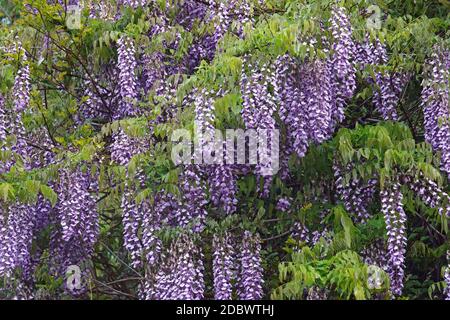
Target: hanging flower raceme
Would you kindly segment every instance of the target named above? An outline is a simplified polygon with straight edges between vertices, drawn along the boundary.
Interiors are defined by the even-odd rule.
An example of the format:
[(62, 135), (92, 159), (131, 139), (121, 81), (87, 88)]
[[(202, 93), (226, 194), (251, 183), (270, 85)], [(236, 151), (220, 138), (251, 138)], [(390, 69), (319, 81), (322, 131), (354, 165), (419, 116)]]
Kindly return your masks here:
[(442, 216), (446, 216), (450, 217), (450, 196), (446, 193), (439, 187), (437, 183), (422, 176), (421, 175), (419, 179), (413, 178), (408, 179), (409, 186), (416, 196), (426, 205), (432, 208), (438, 208), (438, 213)]
[(117, 67), (119, 70), (119, 81), (121, 101), (115, 117), (119, 119), (136, 115), (137, 111), (135, 105), (136, 101), (135, 100), (138, 95), (136, 69), (137, 64), (135, 56), (136, 52), (134, 44), (131, 38), (124, 36), (118, 40), (118, 63)]
[(308, 129), (306, 116), (307, 112), (304, 104), (300, 104), (301, 93), (298, 81), (298, 67), (295, 60), (286, 55), (277, 58), (275, 64), (276, 74), (274, 84), (274, 90), (279, 106), (279, 115), (287, 129), (287, 145), (290, 146), (287, 151), (291, 151), (296, 152), (299, 157), (303, 157), (306, 153), (309, 144), (308, 137)]
[(223, 162), (225, 153), (225, 149), (221, 154), (219, 147), (226, 148), (225, 144), (221, 146), (216, 146), (216, 131), (214, 127), (215, 113), (213, 96), (213, 92), (208, 92), (204, 89), (196, 94), (194, 99), (195, 113), (195, 134), (198, 141), (198, 150), (200, 151), (195, 154), (196, 162), (205, 162), (206, 164), (204, 171), (208, 178), (209, 189), (213, 205), (219, 208), (223, 208), (224, 214), (231, 214), (235, 212), (237, 203), (236, 195), (237, 191), (236, 176), (231, 165)]
[[(398, 121), (397, 105), (400, 101), (401, 95), (406, 85), (410, 78), (408, 74), (400, 72), (391, 72), (387, 70), (375, 71), (375, 79), (370, 78), (366, 80), (373, 86), (373, 103), (377, 111), (381, 114), (383, 119), (386, 120)], [(363, 70), (366, 66), (370, 66), (376, 69), (385, 67), (388, 62), (388, 56), (386, 46), (377, 39), (374, 44), (366, 37), (365, 42), (356, 44), (356, 61)]]
[(444, 272), (444, 281), (446, 285), (445, 292), (445, 298), (446, 300), (450, 300), (450, 250), (448, 251), (447, 252), (447, 260), (448, 264)]
[(214, 296), (216, 300), (231, 300), (233, 291), (232, 282), (235, 276), (235, 252), (232, 241), (231, 235), (227, 232), (222, 235), (214, 235), (213, 242), (213, 266), (214, 288)]
[(441, 169), (450, 176), (450, 132), (449, 89), (450, 65), (450, 51), (435, 45), (432, 54), (427, 64), (427, 68), (425, 71), (421, 98), (421, 102), (424, 114), (425, 140), (432, 145), (433, 149), (441, 154)]
[(110, 147), (111, 149), (111, 159), (116, 163), (120, 165), (126, 166), (135, 155), (145, 152), (147, 149), (147, 142), (144, 138), (138, 137), (133, 137), (129, 135), (125, 132), (123, 128), (120, 128), (113, 136), (113, 141)]
[(304, 242), (308, 244), (309, 244), (310, 240), (310, 232), (306, 225), (305, 224), (298, 221), (296, 221), (293, 226), (291, 234), (291, 237), (295, 240), (300, 242)]
[(14, 110), (19, 113), (23, 112), (28, 106), (30, 101), (30, 69), (27, 64), (27, 59), (24, 53), (22, 59), (23, 66), (19, 69), (15, 79), (13, 90), (14, 104)]
[(288, 143), (291, 149), (295, 151), (300, 158), (304, 156), (310, 143), (321, 143), (328, 139), (334, 130), (334, 124), (332, 120), (333, 111), (335, 106), (332, 78), (332, 71), (329, 64), (320, 60), (308, 61), (300, 64), (290, 57), (286, 55), (278, 58), (275, 64), (276, 72), (274, 82), (275, 84), (274, 89), (279, 105), (279, 114), (286, 127), (288, 138)]
[[(31, 204), (24, 204), (17, 201), (14, 204), (4, 205), (4, 209), (7, 213), (1, 222), (0, 229), (0, 255), (0, 274), (11, 276), (15, 268), (24, 269), (30, 260), (30, 254), (32, 242), (34, 237), (36, 214), (36, 207)], [(22, 120), (23, 113), (29, 104), (30, 96), (30, 82), (29, 66), (24, 64), (19, 70), (14, 82), (13, 95), (14, 102), (9, 121), (9, 133), (16, 135), (16, 142), (11, 147), (11, 151), (21, 156), (24, 160), (26, 169), (30, 169), (29, 157), (30, 153), (30, 149), (26, 141), (26, 132)], [(6, 113), (3, 108), (4, 101), (0, 101), (1, 115), (4, 127), (6, 125)], [(4, 171), (8, 171), (11, 167), (13, 161), (8, 161), (2, 165)], [(26, 64), (26, 55), (20, 50), (22, 54), (22, 61)], [(6, 127), (2, 131), (6, 138)]]
[(332, 10), (331, 23), (331, 30), (334, 42), (332, 46), (333, 52), (330, 62), (333, 76), (333, 91), (335, 95), (335, 107), (332, 114), (333, 124), (340, 123), (344, 118), (344, 109), (348, 100), (352, 97), (356, 87), (356, 72), (354, 64), (355, 58), (355, 45), (352, 38), (352, 28), (347, 14), (345, 8), (335, 5)]
[(347, 165), (347, 169), (342, 169), (340, 165), (334, 163), (333, 168), (335, 179), (336, 192), (344, 204), (345, 210), (354, 215), (353, 218), (357, 223), (363, 223), (369, 219), (370, 217), (369, 207), (373, 200), (377, 188), (377, 179), (370, 179), (366, 182), (359, 178), (352, 177), (347, 183), (345, 180), (345, 172), (351, 172), (351, 165)]
[[(278, 151), (277, 137), (275, 132), (276, 126), (274, 115), (277, 109), (276, 101), (275, 97), (270, 88), (272, 81), (275, 77), (275, 71), (265, 65), (258, 67), (244, 61), (243, 66), (241, 76), (241, 90), (243, 101), (243, 107), (241, 113), (246, 129), (252, 129), (256, 130), (258, 140), (257, 151), (258, 163), (255, 169), (258, 181), (262, 179), (262, 187), (259, 182), (257, 190), (262, 198), (268, 198), (272, 180), (272, 160), (274, 150)], [(245, 68), (251, 71), (251, 76), (247, 77)], [(255, 159), (250, 159), (250, 163), (256, 163)]]
[[(57, 186), (58, 200), (56, 207), (56, 214), (52, 219), (52, 223), (56, 225), (50, 237), (51, 266), (54, 273), (58, 276), (64, 276), (68, 267), (72, 265), (83, 266), (90, 258), (93, 253), (99, 232), (98, 215), (96, 205), (96, 200), (97, 186), (89, 172), (85, 172), (79, 167), (73, 170), (65, 169), (60, 170), (60, 180)], [(82, 291), (86, 287), (78, 288)], [(70, 292), (75, 294), (79, 292)]]
[(406, 236), (406, 215), (403, 208), (403, 196), (400, 189), (400, 184), (394, 181), (387, 184), (384, 190), (381, 191), (381, 209), (385, 219), (387, 234), (388, 273), (390, 278), (391, 290), (394, 295), (398, 296), (402, 294), (404, 277), (405, 257), (407, 241)]
[(205, 185), (204, 184), (200, 176), (201, 168), (196, 165), (185, 166), (181, 178), (180, 176), (182, 198), (178, 209), (175, 214), (176, 216), (177, 225), (183, 227), (190, 225), (192, 225), (194, 232), (200, 232), (204, 229), (207, 213), (206, 206), (208, 203)]
[[(189, 12), (188, 16), (180, 16), (179, 18), (183, 17), (184, 24), (186, 24), (188, 28), (192, 25), (194, 21), (200, 18), (206, 18), (215, 17), (214, 22), (214, 31), (212, 34), (208, 34), (202, 37), (191, 46), (187, 55), (186, 55), (183, 63), (187, 73), (192, 73), (198, 66), (202, 60), (212, 61), (216, 53), (217, 45), (229, 29), (233, 20), (232, 12), (236, 5), (236, 0), (229, 1), (220, 1), (217, 5), (214, 0), (205, 7), (204, 4), (195, 3), (194, 10)], [(184, 9), (182, 13), (186, 12)]]
[(26, 63), (27, 59), (25, 54), (23, 54), (22, 59), (24, 65), (19, 69), (14, 83), (13, 92), (14, 101), (13, 108), (10, 114), (11, 127), (10, 128), (10, 134), (16, 135), (16, 143), (11, 147), (11, 151), (21, 156), (24, 160), (25, 167), (29, 168), (30, 164), (27, 158), (29, 151), (28, 145), (26, 141), (26, 134), (22, 119), (23, 113), (29, 105), (30, 99), (30, 72), (29, 67)]
[(245, 231), (243, 236), (240, 254), (240, 268), (238, 276), (238, 294), (240, 299), (245, 300), (257, 300), (263, 298), (263, 269), (261, 265), (260, 249), (261, 250), (260, 238), (258, 234), (253, 234), (249, 231)]
[[(3, 144), (5, 143), (7, 135), (7, 122), (8, 124), (7, 114), (5, 108), (5, 100), (2, 94), (0, 92), (0, 151), (4, 151), (7, 149), (6, 148)], [(8, 171), (8, 163), (2, 159), (0, 161), (0, 173), (4, 173), (4, 172)]]
[(236, 176), (233, 169), (230, 165), (225, 164), (223, 165), (215, 165), (208, 168), (208, 179), (210, 190), (210, 196), (212, 203), (215, 207), (223, 209), (225, 214), (232, 214), (236, 212), (238, 201), (236, 197), (237, 191), (237, 187)]
[(198, 300), (203, 299), (205, 287), (204, 282), (204, 278), (203, 254), (201, 250), (194, 242), (191, 235), (187, 234), (183, 234), (174, 240), (168, 251), (163, 254), (162, 263), (156, 275), (155, 292), (153, 299), (168, 300)]
[(141, 240), (139, 236), (139, 230), (141, 225), (142, 219), (142, 213), (139, 207), (135, 201), (134, 188), (125, 187), (121, 202), (122, 216), (123, 231), (124, 245), (128, 252), (130, 253), (131, 265), (133, 268), (137, 268), (141, 266), (142, 261), (142, 245)]
[(373, 265), (378, 267), (386, 271), (390, 270), (389, 269), (388, 264), (388, 258), (386, 250), (386, 246), (383, 239), (379, 239), (367, 246), (362, 250), (361, 255), (365, 264), (369, 265)]
[(327, 300), (328, 298), (328, 293), (326, 289), (320, 288), (316, 286), (314, 286), (309, 289), (306, 299), (309, 300)]
[(3, 225), (1, 229), (1, 237), (2, 241), (0, 244), (0, 274), (2, 275), (11, 276), (15, 268), (20, 268), (27, 262), (33, 238), (33, 232), (35, 212), (33, 206), (26, 205), (18, 202), (8, 207), (8, 216), (7, 221), (3, 221)]

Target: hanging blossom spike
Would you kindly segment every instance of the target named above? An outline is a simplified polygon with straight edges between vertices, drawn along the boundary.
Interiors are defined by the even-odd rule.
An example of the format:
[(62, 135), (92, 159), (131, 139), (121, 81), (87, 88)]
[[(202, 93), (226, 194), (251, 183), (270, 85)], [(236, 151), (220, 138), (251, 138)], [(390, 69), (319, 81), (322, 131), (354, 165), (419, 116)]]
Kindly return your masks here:
[(30, 99), (30, 72), (29, 67), (26, 63), (27, 59), (25, 54), (23, 52), (22, 59), (24, 65), (19, 69), (15, 79), (13, 90), (14, 103), (13, 104), (13, 109), (10, 115), (11, 126), (10, 129), (10, 133), (16, 135), (16, 143), (12, 146), (11, 151), (21, 156), (24, 160), (25, 167), (29, 169), (30, 164), (27, 158), (30, 151), (26, 139), (26, 131), (22, 119), (23, 113), (29, 105)]
[(206, 206), (208, 203), (205, 186), (200, 176), (200, 168), (195, 165), (187, 165), (185, 168), (181, 178), (180, 177), (181, 185), (181, 189), (183, 196), (179, 208), (176, 212), (177, 225), (183, 227), (192, 224), (193, 232), (201, 232), (205, 227), (207, 213)]
[(278, 210), (284, 212), (289, 212), (290, 208), (291, 208), (291, 204), (292, 200), (291, 198), (280, 198), (277, 203), (276, 208)]
[[(64, 276), (69, 266), (74, 265), (83, 266), (91, 257), (94, 251), (94, 246), (97, 240), (99, 232), (98, 215), (95, 196), (98, 192), (98, 187), (94, 179), (89, 175), (89, 170), (85, 173), (79, 168), (72, 170), (64, 169), (60, 171), (60, 180), (57, 185), (58, 202), (55, 208), (56, 212), (55, 216), (51, 217), (51, 221), (55, 226), (50, 236), (50, 265), (52, 274), (58, 277)], [(81, 288), (72, 290), (67, 289), (70, 294), (78, 295), (86, 291), (86, 287), (84, 281)], [(83, 280), (87, 275), (87, 271), (83, 270), (82, 275)]]
[(216, 300), (232, 300), (232, 281), (235, 276), (235, 262), (234, 260), (235, 254), (231, 236), (227, 231), (224, 235), (214, 235), (213, 242), (213, 247), (214, 251), (213, 256), (213, 266), (214, 288), (214, 296)]
[(225, 164), (223, 165), (212, 166), (208, 171), (208, 180), (210, 188), (210, 195), (212, 204), (218, 208), (222, 208), (226, 215), (232, 214), (236, 212), (237, 208), (238, 201), (236, 197), (237, 191), (236, 175), (233, 171), (233, 168), (229, 165)]
[[(3, 145), (6, 139), (7, 135), (7, 122), (8, 124), (7, 114), (5, 108), (5, 100), (1, 93), (0, 94), (0, 145), (0, 151), (6, 151), (6, 146)], [(8, 161), (2, 161), (4, 160), (0, 161), (0, 174), (8, 171), (9, 169)]]
[(142, 245), (141, 240), (139, 236), (139, 229), (141, 225), (142, 215), (139, 207), (136, 203), (133, 188), (125, 187), (121, 202), (122, 216), (123, 231), (124, 245), (126, 249), (130, 254), (131, 258), (131, 265), (133, 268), (137, 268), (141, 266), (142, 262)]
[(409, 186), (416, 196), (426, 205), (432, 208), (438, 208), (438, 212), (440, 215), (450, 217), (450, 196), (439, 187), (437, 183), (424, 177), (421, 175), (418, 179), (413, 177), (408, 180)]
[(120, 104), (119, 109), (116, 115), (116, 118), (121, 119), (127, 117), (136, 115), (137, 111), (135, 107), (136, 99), (138, 95), (136, 69), (137, 64), (135, 56), (136, 52), (134, 44), (131, 38), (124, 36), (118, 40), (118, 61), (119, 77), (120, 95), (122, 100)]
[(260, 249), (261, 250), (260, 238), (258, 234), (253, 234), (249, 231), (245, 231), (243, 236), (240, 257), (241, 264), (238, 279), (239, 284), (238, 289), (239, 298), (242, 300), (258, 300), (263, 298), (263, 269), (261, 265)]
[(388, 258), (385, 243), (383, 239), (378, 239), (366, 247), (362, 250), (361, 255), (365, 264), (370, 265), (374, 265), (379, 267), (385, 271), (388, 271)]
[(353, 219), (355, 222), (362, 223), (366, 222), (371, 216), (369, 211), (369, 207), (372, 202), (377, 189), (377, 179), (370, 179), (366, 182), (359, 178), (354, 179), (353, 176), (347, 184), (344, 179), (345, 172), (351, 172), (352, 164), (347, 165), (347, 169), (342, 169), (339, 164), (334, 164), (333, 168), (335, 179), (336, 192), (342, 201), (346, 210), (351, 214), (353, 214)]
[(214, 206), (223, 208), (225, 214), (231, 214), (236, 211), (237, 201), (236, 196), (237, 190), (236, 177), (230, 164), (223, 164), (223, 154), (218, 153), (215, 147), (215, 142), (216, 134), (214, 126), (215, 116), (214, 101), (212, 97), (213, 93), (204, 89), (198, 91), (194, 98), (195, 114), (195, 133), (198, 140), (198, 149), (201, 153), (195, 155), (197, 161), (203, 161), (212, 156), (213, 152), (215, 154), (213, 159), (215, 164), (208, 163), (205, 172), (207, 173), (211, 199)]
[(300, 242), (304, 242), (308, 244), (310, 243), (310, 232), (306, 225), (303, 222), (295, 221), (291, 233), (291, 237), (295, 240)]
[(447, 260), (448, 264), (444, 272), (444, 281), (446, 285), (445, 292), (445, 300), (450, 300), (450, 250), (448, 251), (447, 252)]
[[(278, 112), (281, 120), (284, 122), (287, 132), (287, 143), (289, 146), (287, 152), (292, 151), (296, 153), (299, 157), (304, 157), (307, 151), (309, 144), (309, 138), (306, 114), (307, 114), (304, 103), (300, 103), (301, 99), (301, 91), (298, 79), (299, 72), (298, 67), (294, 60), (286, 54), (277, 58), (275, 65), (276, 71), (274, 85), (274, 90), (279, 106)], [(288, 159), (287, 154), (285, 159)], [(245, 99), (244, 104), (245, 107)]]
[(432, 55), (427, 62), (427, 68), (424, 75), (423, 87), (421, 97), (421, 103), (424, 114), (424, 119), (425, 137), (426, 141), (432, 145), (433, 149), (441, 154), (441, 168), (446, 174), (450, 176), (450, 131), (449, 90), (450, 64), (450, 51), (435, 45)]
[(161, 267), (160, 267), (156, 276), (155, 295), (155, 299), (166, 300), (200, 300), (204, 298), (204, 289), (205, 291), (204, 277), (203, 254), (200, 248), (196, 245), (192, 239), (192, 235), (182, 234), (173, 242), (168, 251), (163, 254)]
[(22, 112), (28, 107), (30, 100), (30, 68), (27, 63), (27, 59), (25, 54), (23, 54), (22, 59), (23, 66), (19, 69), (15, 79), (13, 90), (14, 104), (14, 108), (16, 112)]
[(402, 295), (404, 277), (405, 257), (407, 241), (406, 236), (406, 215), (404, 211), (402, 202), (403, 198), (400, 188), (400, 184), (397, 182), (390, 182), (385, 189), (381, 191), (381, 201), (382, 207), (381, 209), (385, 219), (388, 241), (387, 239), (388, 271), (390, 277), (391, 289), (392, 293), (396, 296)]
[[(30, 255), (31, 247), (34, 235), (34, 228), (36, 216), (36, 210), (35, 206), (17, 202), (7, 206), (7, 218), (3, 218), (0, 233), (1, 242), (0, 243), (0, 274), (11, 276), (15, 268), (23, 269), (27, 266), (30, 259)], [(30, 150), (26, 141), (26, 132), (22, 120), (23, 113), (29, 104), (30, 98), (30, 75), (29, 66), (25, 64), (19, 69), (14, 83), (13, 94), (14, 99), (10, 122), (10, 133), (16, 135), (16, 143), (11, 147), (11, 151), (20, 155), (24, 160), (26, 169), (30, 168), (29, 158)], [(6, 120), (6, 113), (3, 108), (4, 101), (0, 101), (0, 105), (1, 111), (2, 121)], [(10, 161), (2, 165), (4, 171), (8, 171), (13, 163)], [(19, 50), (22, 55), (22, 61), (26, 63), (26, 56), (19, 44)], [(4, 127), (3, 134), (6, 134)]]
[[(396, 108), (400, 100), (403, 91), (410, 78), (408, 74), (400, 72), (380, 71), (375, 72), (375, 79), (369, 79), (373, 86), (373, 102), (375, 107), (385, 120), (399, 121), (399, 117)], [(375, 67), (379, 67), (386, 66), (388, 62), (388, 56), (386, 47), (378, 38), (374, 45), (367, 40), (365, 45), (370, 51), (364, 62)]]
[[(256, 129), (258, 138), (258, 146), (257, 150), (258, 160), (255, 170), (258, 181), (262, 180), (262, 188), (259, 182), (257, 190), (260, 197), (265, 198), (269, 196), (272, 179), (270, 175), (272, 162), (271, 157), (272, 147), (277, 148), (277, 145), (272, 146), (274, 140), (273, 131), (276, 127), (274, 116), (277, 109), (276, 99), (269, 87), (275, 77), (275, 73), (273, 69), (264, 65), (256, 67), (249, 63), (244, 62), (242, 67), (241, 78), (241, 89), (243, 100), (243, 108), (241, 113), (246, 129)], [(245, 66), (252, 72), (250, 78), (246, 75)], [(257, 159), (250, 159), (251, 163)], [(247, 61), (247, 56), (243, 61)]]
[(344, 118), (344, 109), (348, 100), (352, 97), (356, 87), (356, 71), (354, 65), (355, 55), (355, 45), (352, 38), (352, 28), (348, 17), (345, 8), (335, 5), (333, 7), (331, 19), (331, 30), (334, 40), (332, 48), (333, 52), (330, 62), (333, 73), (333, 90), (335, 94), (336, 104), (335, 108), (333, 111), (333, 124), (341, 123)]

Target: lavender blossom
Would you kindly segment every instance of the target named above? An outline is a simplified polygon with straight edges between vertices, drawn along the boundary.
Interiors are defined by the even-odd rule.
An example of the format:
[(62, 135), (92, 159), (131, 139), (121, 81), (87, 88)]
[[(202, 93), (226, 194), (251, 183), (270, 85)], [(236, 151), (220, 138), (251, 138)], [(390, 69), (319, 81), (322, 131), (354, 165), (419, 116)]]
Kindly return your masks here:
[(340, 123), (344, 118), (344, 108), (346, 105), (346, 101), (352, 97), (356, 87), (356, 71), (353, 64), (355, 59), (355, 45), (352, 38), (352, 28), (348, 17), (345, 8), (337, 6), (333, 6), (331, 21), (331, 30), (334, 41), (332, 49), (333, 49), (333, 54), (330, 62), (333, 74), (333, 90), (335, 94), (336, 104), (332, 114), (333, 118), (333, 123)]
[(203, 261), (203, 255), (200, 248), (196, 246), (190, 235), (184, 234), (175, 240), (168, 251), (163, 257), (163, 262), (160, 267), (156, 276), (155, 298), (162, 300), (198, 300), (203, 299), (205, 287), (203, 277), (204, 270)]
[(231, 240), (231, 236), (226, 232), (223, 236), (214, 235), (213, 244), (214, 251), (213, 256), (213, 265), (214, 287), (215, 300), (232, 300), (232, 281), (235, 275), (235, 263), (234, 259), (235, 251)]
[(292, 199), (288, 198), (280, 198), (277, 203), (276, 209), (283, 212), (287, 212), (289, 211), (291, 207), (291, 203)]
[(448, 264), (444, 272), (444, 281), (446, 285), (445, 291), (446, 297), (445, 295), (445, 300), (450, 300), (450, 251), (447, 251), (447, 258)]
[(115, 117), (118, 119), (136, 115), (137, 111), (135, 105), (135, 100), (138, 96), (137, 85), (137, 79), (135, 71), (137, 63), (135, 56), (135, 48), (133, 40), (123, 35), (118, 41), (118, 63), (119, 75), (120, 95), (122, 99), (120, 103), (119, 109)]
[(241, 266), (238, 278), (239, 283), (238, 290), (239, 298), (242, 300), (257, 300), (263, 298), (263, 288), (262, 286), (264, 282), (263, 277), (263, 271), (261, 263), (260, 249), (261, 251), (260, 239), (258, 234), (253, 235), (250, 231), (245, 231), (242, 241), (242, 245), (240, 255)]
[(382, 213), (384, 214), (388, 238), (387, 242), (388, 246), (387, 250), (388, 260), (388, 272), (390, 277), (391, 289), (392, 293), (397, 296), (402, 295), (404, 276), (405, 260), (406, 246), (407, 242), (406, 235), (406, 215), (404, 211), (402, 202), (403, 196), (400, 189), (400, 185), (396, 182), (391, 182), (385, 190), (381, 191), (381, 195)]
[(433, 149), (441, 154), (441, 169), (450, 176), (450, 140), (449, 107), (449, 86), (448, 81), (450, 74), (450, 52), (439, 47), (435, 47), (431, 56), (428, 62), (428, 69), (425, 71), (422, 94), (422, 105), (424, 116), (425, 137), (426, 141), (432, 145)]

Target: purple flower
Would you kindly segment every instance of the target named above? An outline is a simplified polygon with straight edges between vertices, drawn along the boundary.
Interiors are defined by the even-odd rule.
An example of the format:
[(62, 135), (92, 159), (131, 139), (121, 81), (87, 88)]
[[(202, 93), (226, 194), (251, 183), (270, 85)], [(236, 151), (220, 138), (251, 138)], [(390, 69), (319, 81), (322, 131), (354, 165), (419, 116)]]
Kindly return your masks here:
[(333, 53), (330, 61), (333, 77), (333, 90), (335, 95), (336, 103), (332, 113), (333, 123), (340, 123), (344, 118), (344, 108), (346, 105), (346, 101), (352, 97), (356, 87), (356, 72), (354, 64), (355, 58), (355, 45), (352, 38), (352, 28), (348, 17), (345, 8), (335, 5), (333, 7), (331, 19), (331, 30), (334, 42), (333, 41), (332, 49)]
[(261, 265), (261, 259), (260, 252), (261, 248), (259, 235), (257, 234), (253, 235), (250, 231), (245, 231), (243, 236), (240, 254), (240, 262), (241, 264), (238, 276), (238, 295), (241, 300), (258, 300), (263, 298), (263, 269)]
[(204, 258), (200, 248), (193, 242), (192, 235), (182, 234), (174, 241), (167, 252), (163, 256), (161, 265), (156, 275), (154, 294), (154, 299), (169, 300), (198, 300), (203, 299), (205, 287), (203, 276), (204, 272), (203, 260)]
[(381, 191), (381, 209), (385, 219), (387, 234), (387, 239), (388, 271), (390, 278), (391, 290), (394, 295), (398, 296), (402, 294), (404, 278), (405, 257), (407, 241), (406, 234), (406, 215), (404, 211), (402, 202), (403, 196), (400, 189), (400, 185), (396, 182), (390, 182), (385, 189)]
[(213, 256), (213, 266), (214, 288), (214, 296), (216, 300), (232, 300), (232, 281), (235, 277), (235, 251), (233, 245), (231, 236), (228, 232), (223, 235), (214, 235), (213, 242), (213, 247), (214, 251)]
[(441, 153), (441, 169), (450, 176), (450, 140), (449, 107), (449, 86), (448, 81), (450, 74), (450, 52), (439, 47), (435, 46), (424, 73), (424, 77), (422, 93), (422, 106), (424, 114), (424, 118), (425, 138), (427, 142), (431, 144), (434, 150)]

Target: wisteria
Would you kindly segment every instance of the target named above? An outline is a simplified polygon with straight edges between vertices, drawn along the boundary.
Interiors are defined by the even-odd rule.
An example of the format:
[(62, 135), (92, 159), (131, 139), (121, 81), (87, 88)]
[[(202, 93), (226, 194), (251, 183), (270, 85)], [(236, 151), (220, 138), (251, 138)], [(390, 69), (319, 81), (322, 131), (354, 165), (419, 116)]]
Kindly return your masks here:
[(208, 202), (206, 194), (206, 188), (201, 179), (198, 166), (192, 165), (186, 167), (181, 178), (181, 190), (183, 195), (181, 203), (176, 213), (176, 218), (178, 225), (183, 226), (191, 225), (194, 231), (199, 232), (203, 230), (205, 226), (205, 221), (207, 214), (206, 206)]
[(249, 231), (245, 231), (243, 236), (240, 254), (240, 268), (238, 276), (238, 290), (239, 298), (243, 300), (255, 300), (263, 298), (263, 270), (261, 264), (261, 258), (260, 254), (261, 247), (259, 235), (253, 234)]
[(371, 66), (374, 70), (381, 69), (375, 72), (374, 78), (370, 77), (366, 80), (373, 85), (373, 96), (372, 100), (376, 109), (381, 115), (384, 120), (391, 120), (395, 121), (399, 120), (397, 106), (400, 101), (401, 97), (406, 85), (410, 79), (410, 75), (406, 73), (397, 71), (393, 72), (386, 70), (389, 60), (386, 45), (381, 43), (382, 42), (378, 39), (373, 43), (368, 39), (361, 43), (356, 43), (356, 61), (363, 69), (367, 66)]
[(364, 222), (370, 218), (369, 207), (373, 201), (374, 196), (376, 192), (377, 183), (377, 179), (369, 179), (366, 183), (361, 179), (356, 179), (352, 178), (347, 183), (345, 180), (345, 173), (350, 171), (351, 165), (348, 165), (346, 170), (341, 169), (339, 165), (335, 164), (334, 167), (334, 172), (336, 188), (337, 193), (342, 200), (347, 211), (354, 215), (354, 219), (359, 222)]
[(236, 175), (233, 169), (230, 165), (223, 165), (213, 166), (208, 173), (208, 178), (210, 189), (210, 197), (213, 204), (218, 207), (223, 208), (224, 214), (231, 214), (235, 212), (238, 202), (236, 195), (237, 191), (236, 179)]
[(445, 298), (446, 300), (450, 300), (450, 251), (448, 251), (447, 254), (447, 260), (449, 264), (449, 265), (446, 266), (444, 273), (444, 280), (446, 285), (445, 294), (446, 294)]
[(263, 299), (313, 300), (344, 299), (450, 299), (450, 255), (448, 231), (450, 212), (450, 120), (449, 97), (450, 57), (447, 8), (440, 1), (431, 7), (417, 6), (413, 0), (393, 1), (372, 16), (365, 1), (184, 0), (180, 1), (130, 0), (104, 1), (88, 0), (28, 1), (16, 0), (0, 11), (0, 256), (0, 299), (258, 300)]
[(380, 239), (375, 241), (363, 249), (361, 256), (363, 257), (364, 261), (367, 265), (374, 265), (387, 271), (388, 269), (388, 262), (387, 264), (388, 259), (385, 242), (383, 239)]
[(156, 276), (155, 293), (154, 298), (165, 300), (198, 300), (203, 298), (204, 294), (204, 277), (203, 254), (193, 241), (191, 236), (184, 234), (177, 239), (164, 254), (162, 264)]
[(119, 70), (119, 77), (120, 95), (122, 99), (120, 103), (120, 106), (115, 117), (119, 118), (136, 115), (135, 100), (137, 96), (136, 69), (135, 47), (134, 44), (130, 38), (124, 36), (118, 40), (118, 63), (117, 67)]
[(277, 203), (277, 207), (276, 205), (277, 210), (283, 211), (284, 212), (288, 212), (291, 207), (291, 203), (292, 199), (286, 198), (280, 198)]
[(339, 123), (345, 118), (344, 109), (348, 100), (352, 97), (356, 88), (356, 72), (354, 64), (355, 56), (355, 45), (352, 38), (352, 27), (347, 14), (345, 8), (339, 6), (335, 6), (332, 11), (331, 24), (331, 30), (334, 40), (332, 47), (333, 53), (330, 63), (331, 63), (333, 72), (333, 88), (335, 95), (335, 102), (336, 106), (333, 110), (332, 115), (333, 123)]
[(439, 187), (437, 183), (431, 180), (421, 177), (421, 179), (416, 179), (412, 178), (408, 179), (409, 185), (411, 189), (418, 198), (422, 201), (428, 206), (432, 208), (438, 208), (438, 213), (443, 216), (450, 216), (450, 196), (446, 193)]
[(235, 262), (236, 253), (233, 244), (231, 235), (227, 233), (223, 235), (214, 235), (213, 242), (214, 254), (213, 252), (214, 296), (216, 300), (231, 300), (233, 289), (232, 282), (236, 274), (236, 260)]
[(407, 242), (406, 235), (406, 215), (403, 206), (403, 196), (398, 182), (391, 182), (389, 186), (381, 192), (382, 211), (385, 219), (388, 241), (387, 239), (388, 269), (391, 282), (391, 290), (394, 295), (401, 295), (403, 289), (404, 283), (405, 255)]
[[(68, 267), (72, 265), (81, 265), (89, 260), (93, 252), (99, 232), (98, 215), (96, 208), (96, 198), (92, 193), (96, 192), (94, 183), (88, 172), (84, 172), (80, 167), (72, 171), (67, 170), (61, 173), (61, 177), (57, 187), (59, 201), (56, 207), (56, 215), (51, 219), (58, 224), (50, 238), (50, 250), (52, 254), (52, 268), (55, 274), (59, 276), (64, 275)], [(84, 290), (85, 286), (77, 289)]]
[(421, 96), (421, 101), (424, 114), (424, 118), (425, 138), (427, 142), (431, 144), (436, 151), (441, 153), (441, 169), (449, 175), (450, 173), (450, 127), (448, 122), (449, 116), (449, 92), (450, 62), (450, 52), (439, 47), (435, 47), (431, 56), (427, 64), (427, 68)]

